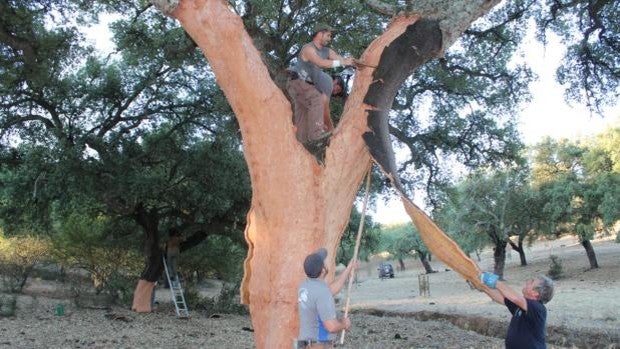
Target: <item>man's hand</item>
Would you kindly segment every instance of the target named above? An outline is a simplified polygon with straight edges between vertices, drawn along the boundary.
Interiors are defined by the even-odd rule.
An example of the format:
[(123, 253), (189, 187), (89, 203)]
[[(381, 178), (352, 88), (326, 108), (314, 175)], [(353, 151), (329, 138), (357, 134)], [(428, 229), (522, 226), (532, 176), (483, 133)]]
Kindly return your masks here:
[(345, 57), (341, 62), (343, 66), (353, 66), (355, 62), (354, 62), (355, 60), (353, 58), (349, 57)]
[(343, 318), (342, 321), (344, 328), (345, 329), (349, 329), (351, 325), (351, 322), (349, 318), (347, 317), (348, 318)]
[(358, 263), (357, 260), (355, 260), (351, 259), (344, 272), (343, 273), (345, 278), (349, 278), (352, 274), (357, 268), (358, 267)]
[(498, 282), (499, 276), (490, 272), (484, 272), (480, 274), (480, 280), (487, 286), (493, 289), (495, 289), (496, 285), (497, 280)]
[(353, 59), (353, 61), (354, 65), (358, 68), (367, 68), (365, 67), (373, 68), (377, 68), (376, 66), (368, 64), (361, 60), (357, 59)]
[(357, 269), (358, 267), (358, 261), (356, 260), (351, 259), (348, 265), (347, 266), (348, 269)]

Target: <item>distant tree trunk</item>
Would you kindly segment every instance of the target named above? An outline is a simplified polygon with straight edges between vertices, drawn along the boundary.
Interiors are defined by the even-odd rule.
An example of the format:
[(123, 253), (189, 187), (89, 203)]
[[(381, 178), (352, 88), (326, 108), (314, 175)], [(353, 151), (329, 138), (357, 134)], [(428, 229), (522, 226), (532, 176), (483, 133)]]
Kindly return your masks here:
[(145, 265), (134, 293), (132, 309), (138, 312), (151, 312), (151, 298), (155, 283), (159, 278), (163, 271), (162, 251), (159, 242), (159, 218), (157, 212), (154, 210), (149, 211), (140, 204), (137, 207), (135, 213), (135, 220), (142, 228), (144, 233), (143, 248), (143, 254), (145, 257)]
[(400, 271), (404, 271), (405, 270), (405, 266), (404, 261), (402, 257), (399, 257), (398, 259)]
[(521, 266), (525, 266), (528, 264), (527, 263), (523, 247), (523, 241), (521, 236), (519, 236), (518, 243), (518, 245), (516, 244), (511, 240), (508, 241), (511, 246), (513, 250), (517, 251), (519, 253)]
[(429, 262), (430, 260), (430, 254), (424, 253), (417, 251), (417, 253), (422, 264), (425, 270), (426, 274), (434, 273), (437, 272), (433, 270)]
[[(290, 103), (272, 79), (238, 15), (223, 0), (188, 0), (174, 1), (158, 0), (160, 8), (179, 20), (186, 31), (202, 50), (239, 122), (252, 185), (252, 204), (248, 214), (245, 235), (249, 246), (241, 289), (241, 301), (249, 305), (257, 348), (287, 348), (298, 333), (296, 289), (304, 277), (301, 266), (306, 255), (319, 247), (326, 247), (329, 253), (326, 263), (331, 264), (329, 279), (333, 278), (335, 252), (346, 227), (359, 186), (372, 161), (368, 149), (375, 149), (374, 157), (392, 157), (387, 119), (394, 98), (403, 81), (418, 67), (450, 46), (472, 22), (490, 10), (499, 0), (452, 0), (422, 2), (416, 13), (429, 15), (420, 22), (420, 15), (396, 15), (384, 33), (370, 44), (360, 58), (367, 63), (378, 68), (359, 68), (339, 123), (333, 133), (326, 151), (323, 166), (295, 139)], [(398, 189), (406, 210), (418, 228), (428, 248), (438, 257), (472, 282), (482, 287), (477, 277), (479, 270), (473, 262), (467, 259), (458, 246)], [(393, 161), (386, 165), (381, 161), (380, 165), (393, 183), (399, 182)], [(382, 130), (372, 129), (379, 124)], [(375, 137), (379, 132), (383, 138)]]
[(507, 243), (504, 239), (499, 241), (497, 241), (494, 250), (494, 273), (500, 277), (500, 279), (503, 279), (503, 274), (505, 266), (506, 250)]
[(598, 268), (598, 264), (595, 252), (590, 241), (591, 240), (583, 240), (581, 243), (585, 250), (586, 250), (586, 254), (587, 254), (591, 269), (595, 269)]

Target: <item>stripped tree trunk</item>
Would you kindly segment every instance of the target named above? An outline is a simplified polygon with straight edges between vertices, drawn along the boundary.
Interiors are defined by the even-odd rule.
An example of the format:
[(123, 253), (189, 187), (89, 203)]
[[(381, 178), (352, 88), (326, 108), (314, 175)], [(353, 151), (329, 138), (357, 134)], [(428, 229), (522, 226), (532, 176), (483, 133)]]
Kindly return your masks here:
[(329, 252), (327, 263), (334, 264), (336, 250), (347, 223), (356, 194), (371, 160), (370, 149), (375, 160), (393, 183), (430, 251), (470, 281), (482, 288), (477, 278), (478, 268), (404, 193), (397, 177), (387, 126), (387, 116), (396, 92), (404, 80), (418, 67), (429, 59), (437, 56), (457, 39), (472, 21), (485, 13), (500, 0), (421, 1), (418, 13), (428, 13), (434, 16), (422, 20), (420, 15), (396, 16), (386, 31), (367, 48), (360, 59), (378, 69), (365, 68), (359, 70), (339, 124), (333, 133), (323, 167), (296, 141), (292, 121), (291, 105), (270, 77), (241, 20), (223, 0), (192, 0), (170, 1), (160, 0), (157, 4), (178, 21), (203, 51), (240, 124), (244, 146), (244, 153), (250, 172), (253, 194), (245, 232), (249, 248), (245, 264), (241, 292), (242, 302), (249, 304), (257, 348), (288, 348), (298, 332), (296, 289), (304, 277), (302, 266), (305, 255), (323, 245)]

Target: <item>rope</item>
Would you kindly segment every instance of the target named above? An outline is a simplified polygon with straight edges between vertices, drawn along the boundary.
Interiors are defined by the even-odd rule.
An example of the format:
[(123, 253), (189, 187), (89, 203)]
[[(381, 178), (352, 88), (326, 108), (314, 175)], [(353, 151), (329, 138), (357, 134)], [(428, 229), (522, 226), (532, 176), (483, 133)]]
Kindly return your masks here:
[[(366, 184), (366, 190), (364, 199), (363, 203), (362, 212), (358, 229), (354, 251), (352, 261), (356, 262), (357, 260), (361, 239), (361, 234), (363, 230), (367, 204), (369, 196), (372, 165), (372, 160), (368, 167), (368, 170)], [(348, 313), (350, 302), (350, 293), (352, 286), (355, 273), (355, 269), (354, 268), (349, 276), (347, 291), (346, 294), (346, 302), (345, 307), (344, 318), (348, 318)], [(344, 342), (344, 338), (346, 330), (343, 329), (341, 335), (340, 342), (341, 346)]]

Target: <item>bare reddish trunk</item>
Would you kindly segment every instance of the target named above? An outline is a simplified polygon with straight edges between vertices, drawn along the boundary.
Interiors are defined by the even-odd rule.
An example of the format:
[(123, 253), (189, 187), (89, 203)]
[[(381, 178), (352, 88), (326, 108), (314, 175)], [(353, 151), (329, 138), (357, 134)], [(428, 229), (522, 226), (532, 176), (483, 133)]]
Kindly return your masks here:
[(136, 206), (135, 218), (138, 224), (142, 227), (144, 234), (143, 251), (145, 258), (145, 265), (140, 277), (139, 281), (134, 292), (132, 310), (139, 312), (151, 312), (151, 301), (154, 290), (155, 283), (159, 278), (163, 271), (162, 251), (159, 246), (159, 231), (158, 233), (159, 218), (156, 211), (150, 211), (146, 209), (141, 205)]
[[(245, 233), (249, 248), (244, 267), (244, 277), (241, 290), (242, 302), (249, 304), (254, 328), (256, 348), (288, 348), (298, 333), (296, 288), (304, 277), (302, 262), (306, 255), (320, 246), (325, 246), (329, 252), (327, 262), (333, 265), (338, 244), (346, 226), (353, 203), (363, 177), (369, 167), (371, 159), (362, 134), (369, 132), (369, 106), (364, 103), (370, 85), (377, 82), (369, 68), (359, 70), (339, 124), (333, 133), (325, 158), (325, 166), (320, 166), (295, 138), (290, 104), (272, 80), (239, 17), (230, 10), (226, 2), (219, 0), (181, 0), (179, 6), (170, 14), (180, 21), (183, 27), (204, 52), (239, 122), (244, 142), (244, 152), (249, 168), (253, 191), (252, 206), (248, 214)], [(477, 266), (463, 255), (457, 245), (438, 229), (426, 215), (408, 200), (403, 199), (407, 209), (433, 253), (472, 282), (477, 282)], [(377, 65), (385, 48), (405, 33), (419, 18), (415, 16), (403, 16), (395, 18), (387, 30), (369, 46), (361, 58), (370, 65)], [(459, 32), (498, 1), (479, 1), (466, 19), (459, 10)], [(385, 80), (390, 86), (373, 85), (375, 97), (388, 87), (396, 91), (398, 83)], [(382, 99), (390, 108), (393, 95), (383, 93)], [(448, 42), (452, 43), (455, 37), (449, 36)]]
[[(222, 1), (184, 1), (173, 14), (203, 50), (216, 75), (218, 81), (239, 120), (244, 141), (244, 153), (249, 166), (253, 192), (252, 206), (248, 215), (245, 233), (249, 248), (242, 285), (242, 301), (250, 306), (257, 348), (282, 348), (290, 346), (297, 333), (297, 309), (296, 288), (304, 277), (302, 267), (304, 256), (320, 246), (325, 246), (330, 252), (328, 263), (334, 264), (336, 247), (346, 226), (356, 193), (370, 162), (370, 158), (360, 134), (367, 130), (364, 117), (363, 88), (371, 83), (370, 72), (358, 74), (354, 89), (358, 91), (349, 97), (342, 120), (333, 135), (325, 157), (326, 167), (320, 166), (295, 138), (290, 104), (272, 80), (238, 17)], [(377, 60), (383, 46), (375, 45), (366, 56), (366, 60)], [(394, 29), (402, 28), (416, 19), (410, 19)]]

